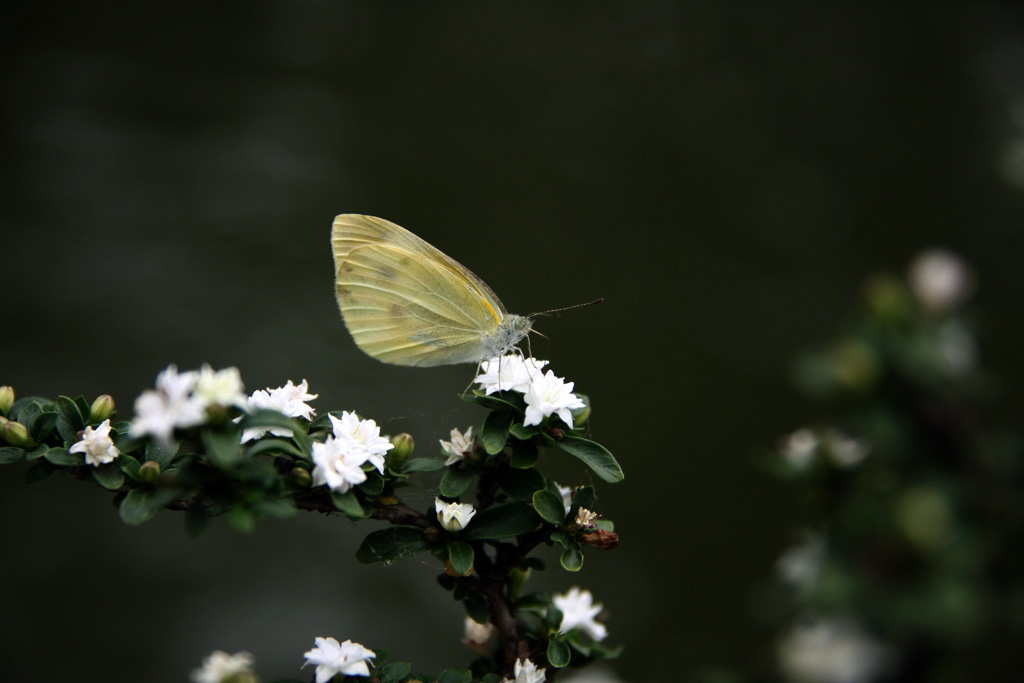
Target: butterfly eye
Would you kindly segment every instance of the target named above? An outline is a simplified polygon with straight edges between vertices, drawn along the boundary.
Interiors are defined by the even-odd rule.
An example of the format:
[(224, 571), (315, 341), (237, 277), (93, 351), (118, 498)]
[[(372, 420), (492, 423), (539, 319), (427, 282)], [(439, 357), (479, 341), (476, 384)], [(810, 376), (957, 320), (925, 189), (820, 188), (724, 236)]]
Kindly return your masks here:
[(524, 317), (520, 317), (515, 321), (515, 325), (518, 330), (526, 329), (529, 325), (529, 320)]

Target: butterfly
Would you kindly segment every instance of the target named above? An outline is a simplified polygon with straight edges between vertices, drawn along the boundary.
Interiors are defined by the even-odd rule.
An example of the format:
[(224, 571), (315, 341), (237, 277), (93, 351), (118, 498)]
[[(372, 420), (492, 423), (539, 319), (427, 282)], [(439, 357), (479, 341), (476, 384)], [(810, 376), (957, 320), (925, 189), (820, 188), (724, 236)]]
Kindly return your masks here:
[(343, 319), (357, 346), (370, 356), (386, 363), (424, 367), (481, 361), (503, 355), (514, 348), (531, 330), (533, 317), (510, 314), (489, 286), (465, 267), (411, 232), (387, 220), (359, 214), (341, 214), (333, 223), (332, 242), (336, 273), (336, 295)]

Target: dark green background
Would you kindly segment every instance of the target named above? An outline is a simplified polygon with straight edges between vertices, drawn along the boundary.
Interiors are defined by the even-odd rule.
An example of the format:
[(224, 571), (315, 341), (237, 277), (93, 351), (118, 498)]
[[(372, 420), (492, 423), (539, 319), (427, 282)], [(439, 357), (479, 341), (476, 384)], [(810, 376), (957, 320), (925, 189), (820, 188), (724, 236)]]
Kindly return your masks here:
[[(548, 572), (536, 585), (553, 591), (583, 584), (606, 605), (610, 642), (628, 646), (616, 668), (630, 681), (657, 680), (673, 669), (708, 664), (766, 669), (774, 636), (755, 621), (752, 594), (805, 514), (788, 488), (755, 469), (751, 454), (818, 413), (791, 389), (789, 364), (797, 350), (831, 335), (855, 299), (864, 276), (881, 268), (900, 272), (919, 249), (942, 244), (959, 251), (979, 272), (978, 316), (986, 344), (984, 360), (1004, 377), (1006, 406), (1016, 405), (1021, 375), (1021, 197), (998, 169), (1016, 135), (1011, 112), (1024, 88), (1021, 16), (1011, 3), (896, 3), (865, 8), (854, 3), (359, 3), (311, 0), (298, 2), (54, 3), (7, 11), (0, 167), (0, 379), (23, 395), (114, 394), (123, 415), (164, 366), (238, 365), (250, 390), (308, 378), (319, 409), (354, 409), (381, 422), (386, 432), (411, 431), (423, 452), (483, 415), (456, 400), (473, 368), (405, 369), (380, 365), (354, 348), (336, 311), (328, 236), (335, 213), (377, 214), (405, 226), (472, 268), (499, 293), (510, 310), (523, 313), (605, 297), (606, 304), (541, 322), (533, 350), (594, 400), (593, 435), (618, 455), (628, 477), (620, 486), (599, 485), (602, 512), (616, 521), (623, 541), (614, 553), (591, 552), (581, 575)], [(172, 512), (139, 529), (122, 525), (107, 493), (79, 482), (52, 479), (28, 488), (17, 464), (0, 472), (0, 680), (179, 681), (213, 648), (252, 650), (264, 679), (294, 675), (315, 635), (351, 638), (429, 671), (468, 661), (472, 653), (460, 644), (462, 609), (434, 585), (436, 562), (407, 560), (389, 568), (356, 564), (354, 546), (373, 527), (310, 515), (262, 524), (252, 538), (237, 537), (220, 523), (204, 541), (189, 540)], [(584, 469), (553, 454), (563, 483), (590, 481)]]

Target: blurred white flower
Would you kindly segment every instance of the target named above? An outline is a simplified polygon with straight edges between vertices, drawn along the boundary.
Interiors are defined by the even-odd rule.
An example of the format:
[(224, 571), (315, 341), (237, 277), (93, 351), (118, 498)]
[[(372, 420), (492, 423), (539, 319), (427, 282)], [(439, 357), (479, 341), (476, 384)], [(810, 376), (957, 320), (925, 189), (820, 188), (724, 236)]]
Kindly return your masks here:
[(811, 463), (819, 447), (819, 439), (813, 431), (807, 428), (801, 428), (781, 439), (778, 449), (783, 458), (793, 467), (800, 470), (806, 469)]
[(512, 354), (487, 360), (481, 362), (481, 372), (474, 380), (488, 395), (501, 391), (514, 391), (525, 393), (532, 380), (541, 375), (548, 361), (531, 358), (524, 358), (520, 355)]
[[(305, 379), (297, 387), (290, 379), (285, 386), (266, 390), (257, 390), (247, 400), (247, 409), (250, 413), (258, 409), (263, 409), (276, 411), (293, 418), (298, 417), (308, 420), (315, 416), (315, 410), (305, 402), (316, 399), (318, 395), (308, 393), (308, 385)], [(245, 442), (265, 436), (268, 432), (276, 436), (289, 437), (293, 436), (292, 430), (279, 427), (268, 428), (263, 427), (245, 429), (240, 441)]]
[(230, 681), (246, 681), (246, 683), (258, 683), (258, 679), (253, 671), (254, 657), (248, 652), (239, 652), (232, 655), (218, 649), (203, 659), (201, 668), (193, 670), (190, 676), (191, 683), (226, 683)]
[(599, 603), (593, 604), (593, 594), (588, 590), (572, 587), (567, 593), (552, 595), (552, 603), (564, 614), (559, 631), (564, 633), (574, 629), (578, 629), (589, 635), (595, 641), (602, 641), (607, 635), (607, 628), (595, 620), (596, 616), (602, 611), (603, 605)]
[(316, 683), (326, 683), (339, 673), (349, 676), (371, 676), (368, 661), (375, 658), (375, 653), (362, 645), (349, 640), (339, 643), (334, 637), (315, 637), (315, 647), (302, 655), (307, 660), (303, 667), (309, 664), (316, 665), (315, 677)]
[(326, 485), (333, 491), (344, 494), (353, 486), (363, 483), (367, 477), (361, 466), (367, 461), (366, 454), (346, 440), (328, 436), (324, 443), (314, 442), (312, 446), (312, 458), (314, 465), (312, 473), (312, 482), (314, 486)]
[(110, 429), (110, 420), (106, 419), (94, 429), (91, 425), (86, 427), (80, 441), (72, 445), (68, 451), (72, 453), (84, 453), (86, 465), (98, 466), (113, 462), (120, 454), (109, 435)]
[(793, 683), (868, 683), (875, 680), (887, 667), (892, 658), (890, 651), (870, 636), (855, 622), (845, 619), (813, 620), (812, 622), (797, 624), (778, 646), (779, 663), (784, 677)]
[(347, 442), (355, 454), (361, 453), (365, 455), (363, 462), (370, 461), (378, 471), (383, 474), (385, 461), (383, 456), (394, 447), (388, 439), (380, 436), (380, 429), (374, 420), (370, 419), (360, 420), (355, 412), (343, 411), (341, 420), (332, 415), (328, 415), (333, 426), (333, 433), (336, 438)]
[(170, 365), (156, 377), (156, 390), (146, 390), (136, 398), (134, 405), (135, 415), (130, 424), (129, 433), (132, 437), (152, 436), (166, 443), (170, 441), (175, 428), (185, 428), (201, 424), (205, 421), (206, 404), (192, 396), (192, 391), (199, 373), (192, 371), (179, 374), (175, 365)]
[(504, 679), (502, 683), (544, 683), (546, 676), (544, 669), (538, 670), (535, 663), (531, 659), (522, 660), (517, 658), (514, 668), (515, 679)]
[(573, 382), (566, 382), (549, 370), (542, 376), (536, 376), (529, 386), (524, 397), (526, 404), (524, 426), (538, 425), (546, 418), (553, 414), (557, 415), (568, 427), (573, 428), (573, 418), (570, 410), (586, 407), (583, 401), (572, 393), (574, 386)]
[(480, 645), (488, 643), (494, 632), (495, 628), (493, 624), (482, 624), (474, 620), (470, 617), (466, 615), (464, 625), (465, 639), (468, 643)]
[(817, 581), (824, 558), (825, 546), (822, 537), (818, 534), (810, 532), (805, 532), (801, 541), (784, 551), (776, 563), (776, 569), (780, 579), (785, 583), (790, 585), (802, 592), (810, 590)]
[(245, 407), (247, 403), (247, 397), (244, 392), (244, 387), (238, 367), (229, 367), (215, 372), (210, 365), (204, 364), (197, 374), (192, 391), (194, 397), (208, 407), (213, 405)]
[(556, 483), (555, 484), (558, 491), (561, 496), (566, 515), (568, 515), (571, 509), (573, 493), (574, 489), (571, 487), (564, 487)]
[(825, 434), (824, 439), (827, 446), (826, 450), (833, 463), (839, 467), (846, 468), (854, 467), (862, 462), (870, 452), (871, 448), (870, 443), (865, 439), (851, 437), (838, 430), (830, 429)]
[(922, 305), (928, 310), (935, 313), (943, 313), (962, 303), (973, 291), (973, 276), (970, 270), (960, 258), (951, 252), (943, 249), (931, 249), (920, 254), (911, 263), (908, 277), (910, 288)]
[(465, 527), (476, 514), (476, 510), (471, 504), (447, 503), (439, 498), (435, 498), (435, 509), (437, 514), (437, 518), (443, 528), (449, 531), (459, 531)]
[(449, 456), (445, 463), (445, 467), (460, 461), (471, 451), (473, 444), (473, 428), (471, 425), (463, 435), (456, 427), (451, 430), (451, 441), (440, 440), (440, 442), (443, 452)]

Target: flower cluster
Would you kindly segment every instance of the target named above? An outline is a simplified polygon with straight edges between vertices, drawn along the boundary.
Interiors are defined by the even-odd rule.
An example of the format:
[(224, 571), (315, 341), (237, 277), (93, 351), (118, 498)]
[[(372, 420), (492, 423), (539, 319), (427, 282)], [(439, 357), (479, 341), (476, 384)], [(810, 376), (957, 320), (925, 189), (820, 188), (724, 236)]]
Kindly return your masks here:
[(166, 443), (171, 440), (174, 429), (191, 427), (203, 424), (210, 408), (216, 406), (227, 407), (231, 406), (244, 407), (246, 402), (239, 370), (233, 367), (215, 371), (209, 365), (205, 365), (198, 371), (179, 372), (173, 363), (157, 376), (155, 390), (145, 390), (134, 402), (135, 416), (131, 423), (129, 434), (134, 437), (152, 436)]
[(522, 393), (526, 404), (524, 426), (538, 425), (555, 413), (570, 429), (575, 425), (572, 411), (586, 408), (585, 403), (573, 393), (574, 383), (566, 381), (549, 370), (545, 372), (541, 369), (549, 362), (512, 354), (481, 362), (481, 373), (473, 380), (488, 395), (501, 391), (513, 391)]
[(353, 486), (363, 483), (367, 478), (362, 466), (368, 462), (383, 475), (384, 469), (384, 455), (394, 447), (386, 438), (380, 436), (380, 430), (374, 419), (360, 420), (356, 413), (344, 411), (341, 420), (333, 415), (329, 415), (334, 431), (323, 443), (314, 443), (312, 449), (312, 459), (315, 466), (312, 473), (313, 485), (326, 485), (334, 492), (344, 494)]

